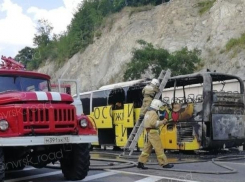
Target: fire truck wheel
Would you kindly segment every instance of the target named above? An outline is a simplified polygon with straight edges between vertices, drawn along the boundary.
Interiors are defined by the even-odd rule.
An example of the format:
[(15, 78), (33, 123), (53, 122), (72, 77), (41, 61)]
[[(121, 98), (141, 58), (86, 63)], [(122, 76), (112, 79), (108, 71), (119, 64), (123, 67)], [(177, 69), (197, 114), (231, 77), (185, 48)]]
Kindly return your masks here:
[(90, 159), (89, 148), (88, 144), (76, 144), (72, 145), (72, 150), (69, 152), (64, 152), (63, 157), (60, 161), (61, 165), (62, 172), (67, 180), (81, 180), (85, 178), (86, 177), (89, 170), (90, 163)]
[[(19, 161), (12, 161), (11, 163), (4, 167), (6, 167), (6, 170), (10, 171), (13, 170), (21, 170), (25, 168), (25, 165), (22, 163), (17, 162)], [(14, 164), (17, 164), (17, 166), (12, 165)]]
[(5, 171), (4, 156), (3, 150), (4, 149), (0, 148), (0, 182), (2, 182), (4, 180), (5, 176)]

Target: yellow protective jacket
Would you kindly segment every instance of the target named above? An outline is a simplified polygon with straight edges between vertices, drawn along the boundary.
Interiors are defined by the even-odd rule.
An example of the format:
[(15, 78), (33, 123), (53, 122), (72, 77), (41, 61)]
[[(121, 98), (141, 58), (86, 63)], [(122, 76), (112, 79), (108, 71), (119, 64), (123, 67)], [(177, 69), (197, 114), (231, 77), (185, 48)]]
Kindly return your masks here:
[(154, 110), (149, 110), (151, 111), (147, 111), (144, 118), (144, 128), (158, 129), (161, 124), (160, 124), (159, 117), (156, 111)]
[(156, 93), (160, 92), (159, 91), (159, 88), (156, 86), (152, 84), (148, 84), (150, 85), (147, 85), (143, 88), (142, 93), (144, 98), (147, 97), (155, 98), (153, 97), (157, 94)]

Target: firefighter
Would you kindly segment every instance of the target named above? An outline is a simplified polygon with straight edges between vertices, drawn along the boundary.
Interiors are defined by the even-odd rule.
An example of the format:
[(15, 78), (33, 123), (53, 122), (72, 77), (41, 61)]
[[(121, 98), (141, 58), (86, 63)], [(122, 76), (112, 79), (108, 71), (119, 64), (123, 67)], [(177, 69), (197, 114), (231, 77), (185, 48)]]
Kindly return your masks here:
[(115, 107), (115, 109), (123, 109), (123, 106), (121, 102), (116, 102)]
[(146, 163), (153, 148), (155, 149), (155, 151), (159, 165), (163, 167), (164, 168), (172, 168), (174, 164), (168, 164), (167, 158), (163, 151), (163, 149), (160, 138), (158, 128), (162, 125), (166, 124), (167, 123), (167, 119), (161, 120), (160, 122), (159, 118), (158, 114), (157, 114), (159, 110), (163, 105), (163, 104), (160, 100), (154, 99), (151, 103), (151, 104), (146, 113), (144, 119), (144, 128), (146, 129), (147, 133), (145, 144), (141, 154), (138, 159), (138, 163), (137, 168), (145, 169), (149, 169), (143, 165)]
[(142, 91), (143, 97), (144, 97), (142, 107), (141, 105), (140, 116), (140, 120), (142, 121), (147, 110), (156, 94), (157, 93), (159, 92), (159, 83), (158, 79), (152, 79), (151, 83), (145, 86)]

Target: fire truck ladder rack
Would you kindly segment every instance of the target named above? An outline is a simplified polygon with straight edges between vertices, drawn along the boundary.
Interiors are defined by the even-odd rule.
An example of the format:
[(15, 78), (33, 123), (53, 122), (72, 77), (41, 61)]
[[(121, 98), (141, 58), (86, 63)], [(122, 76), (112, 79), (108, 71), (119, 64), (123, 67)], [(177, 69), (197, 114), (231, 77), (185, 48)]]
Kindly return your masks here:
[[(130, 135), (124, 148), (124, 151), (122, 155), (125, 155), (127, 150), (128, 152), (129, 150), (129, 157), (132, 154), (138, 141), (138, 140), (144, 129), (143, 125), (143, 121), (139, 119), (136, 123)], [(161, 82), (160, 86), (159, 87), (159, 92), (155, 95), (154, 99), (159, 99), (162, 93), (162, 92), (166, 85), (168, 80), (171, 76), (171, 72), (169, 69), (166, 71), (162, 70), (158, 78)]]
[(1, 56), (2, 61), (3, 60), (1, 64), (0, 65), (0, 69), (8, 69), (21, 70), (25, 70), (25, 66), (22, 64), (18, 62), (10, 57)]

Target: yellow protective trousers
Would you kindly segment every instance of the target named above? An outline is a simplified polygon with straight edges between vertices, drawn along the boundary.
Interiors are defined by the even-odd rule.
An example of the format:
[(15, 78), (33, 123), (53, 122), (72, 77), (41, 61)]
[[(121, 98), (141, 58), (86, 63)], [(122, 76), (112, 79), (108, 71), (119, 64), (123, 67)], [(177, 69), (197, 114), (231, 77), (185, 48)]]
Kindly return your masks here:
[(143, 99), (143, 103), (140, 111), (140, 115), (143, 116), (144, 116), (147, 111), (147, 110), (151, 103), (153, 99), (150, 97), (146, 97)]
[(138, 162), (140, 162), (144, 164), (148, 161), (149, 156), (151, 153), (153, 147), (155, 150), (155, 151), (159, 165), (164, 166), (162, 165), (167, 165), (168, 163), (166, 155), (164, 153), (163, 148), (161, 142), (160, 136), (159, 135), (158, 130), (152, 129), (147, 133), (147, 140), (144, 145), (144, 147), (140, 156), (139, 157)]

